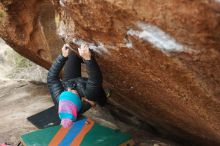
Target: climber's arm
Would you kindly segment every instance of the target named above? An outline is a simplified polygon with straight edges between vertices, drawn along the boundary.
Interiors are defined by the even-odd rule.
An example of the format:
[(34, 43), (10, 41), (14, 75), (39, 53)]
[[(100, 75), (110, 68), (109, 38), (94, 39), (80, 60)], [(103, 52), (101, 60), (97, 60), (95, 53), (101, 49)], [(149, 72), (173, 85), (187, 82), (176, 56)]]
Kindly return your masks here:
[(103, 94), (104, 92), (102, 88), (102, 81), (103, 79), (101, 71), (99, 66), (94, 57), (91, 53), (88, 46), (86, 45), (82, 45), (79, 49), (79, 53), (82, 58), (83, 58), (86, 65), (86, 67), (88, 75), (88, 80), (86, 86), (85, 94), (86, 98), (86, 102), (90, 104), (92, 106), (94, 106), (94, 101), (96, 101), (100, 106), (104, 106), (106, 103), (106, 98), (104, 94)]
[(47, 80), (48, 85), (50, 93), (52, 97), (54, 103), (57, 105), (58, 101), (58, 98), (61, 93), (62, 91), (63, 93), (64, 88), (62, 84), (60, 79), (59, 74), (61, 71), (67, 59), (69, 50), (66, 46), (65, 44), (62, 49), (62, 55), (59, 55), (54, 62), (50, 68), (48, 73)]
[(86, 67), (88, 74), (88, 84), (90, 84), (96, 86), (101, 86), (102, 80), (102, 74), (98, 64), (97, 63), (94, 57), (92, 57), (91, 53), (88, 46), (84, 44), (78, 49), (79, 51), (79, 53), (82, 58), (83, 58), (86, 65)]

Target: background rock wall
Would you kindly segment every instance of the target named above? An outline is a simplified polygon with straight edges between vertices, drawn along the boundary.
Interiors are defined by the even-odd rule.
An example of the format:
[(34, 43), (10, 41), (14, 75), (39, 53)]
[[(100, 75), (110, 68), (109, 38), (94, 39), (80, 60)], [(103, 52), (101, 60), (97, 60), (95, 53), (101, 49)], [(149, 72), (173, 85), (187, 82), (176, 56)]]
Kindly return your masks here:
[[(84, 42), (87, 42), (97, 55), (97, 59), (101, 67), (103, 74), (105, 87), (111, 88), (113, 91), (112, 99), (117, 103), (143, 121), (147, 125), (154, 127), (156, 132), (160, 135), (179, 140), (183, 143), (194, 142), (200, 145), (216, 145), (220, 144), (220, 57), (219, 46), (220, 48), (220, 5), (219, 1), (209, 0), (202, 1), (198, 0), (187, 1), (181, 0), (171, 0), (167, 1), (157, 0), (153, 1), (147, 0), (75, 0), (56, 0), (46, 1), (40, 0), (9, 1), (3, 0), (1, 6), (4, 13), (0, 30), (2, 38), (18, 52), (23, 55), (44, 67), (49, 68), (51, 61), (59, 54), (62, 41), (57, 35), (62, 37), (64, 41), (79, 45)], [(59, 27), (56, 29), (56, 22)]]

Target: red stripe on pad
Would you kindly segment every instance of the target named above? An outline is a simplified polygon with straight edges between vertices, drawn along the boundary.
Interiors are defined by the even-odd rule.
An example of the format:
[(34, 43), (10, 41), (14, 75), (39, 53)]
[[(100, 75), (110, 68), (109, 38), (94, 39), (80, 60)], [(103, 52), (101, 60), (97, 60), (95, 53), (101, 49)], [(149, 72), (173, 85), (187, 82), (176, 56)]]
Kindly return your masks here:
[(49, 146), (58, 146), (61, 141), (62, 141), (66, 134), (69, 130), (71, 128), (64, 128), (62, 126), (53, 138), (49, 144)]
[(82, 129), (79, 134), (75, 137), (70, 146), (80, 146), (80, 145), (83, 140), (83, 139), (85, 136), (90, 130), (93, 126), (94, 125), (94, 121), (92, 121), (92, 120), (88, 118), (87, 121), (87, 122)]

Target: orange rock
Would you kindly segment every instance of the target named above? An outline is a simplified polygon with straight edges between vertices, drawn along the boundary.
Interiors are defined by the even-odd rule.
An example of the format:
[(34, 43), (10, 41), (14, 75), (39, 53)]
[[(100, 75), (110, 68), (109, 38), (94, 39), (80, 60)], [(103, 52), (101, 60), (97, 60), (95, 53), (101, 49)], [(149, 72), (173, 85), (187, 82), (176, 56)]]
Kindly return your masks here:
[[(78, 44), (85, 42), (89, 43), (90, 47), (97, 53), (97, 59), (101, 67), (104, 76), (105, 86), (113, 90), (113, 94), (111, 98), (117, 102), (127, 110), (134, 114), (139, 118), (157, 129), (160, 134), (173, 138), (205, 145), (220, 145), (220, 54), (219, 50), (220, 46), (220, 17), (219, 13), (220, 3), (217, 1), (204, 1), (196, 0), (192, 1), (176, 0), (163, 1), (141, 0), (137, 1), (133, 0), (124, 0), (64, 1), (52, 0), (52, 2), (45, 2), (34, 0), (13, 1), (10, 4), (2, 2), (9, 19), (0, 27), (1, 37), (19, 53), (46, 68), (49, 68), (51, 62), (59, 53), (62, 42), (57, 34), (61, 34), (66, 41)], [(60, 21), (59, 30), (56, 26), (55, 19)], [(56, 32), (57, 28), (60, 32)]]

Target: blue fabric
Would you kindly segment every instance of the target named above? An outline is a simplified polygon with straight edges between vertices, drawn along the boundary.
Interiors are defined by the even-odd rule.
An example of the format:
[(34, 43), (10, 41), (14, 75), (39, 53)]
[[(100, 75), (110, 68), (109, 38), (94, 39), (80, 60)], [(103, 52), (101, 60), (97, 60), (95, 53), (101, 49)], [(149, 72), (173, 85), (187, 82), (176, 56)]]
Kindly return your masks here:
[(82, 103), (80, 97), (77, 95), (69, 91), (65, 91), (61, 93), (59, 98), (59, 102), (63, 100), (69, 100), (75, 104), (77, 107), (79, 112), (82, 106)]
[(83, 120), (78, 121), (75, 123), (74, 124), (63, 139), (59, 144), (59, 146), (69, 146), (74, 139), (79, 133), (85, 124), (87, 119), (83, 119)]

